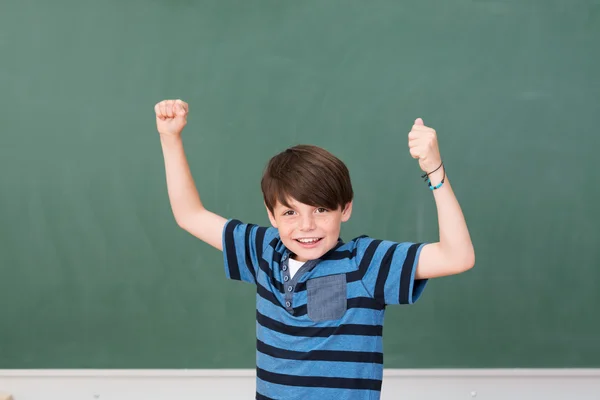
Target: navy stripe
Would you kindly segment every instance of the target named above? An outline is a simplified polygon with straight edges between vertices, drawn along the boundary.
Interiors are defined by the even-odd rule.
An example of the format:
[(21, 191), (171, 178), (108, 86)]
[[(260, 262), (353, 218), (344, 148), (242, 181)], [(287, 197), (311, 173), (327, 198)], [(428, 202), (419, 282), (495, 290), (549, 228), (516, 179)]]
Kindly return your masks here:
[(294, 316), (297, 317), (301, 317), (305, 316), (307, 312), (306, 305), (305, 303), (303, 306), (294, 307)]
[(257, 392), (256, 391), (256, 395), (255, 399), (258, 400), (275, 400), (277, 399), (273, 399), (265, 396)]
[(234, 228), (241, 224), (241, 222), (237, 220), (231, 220), (227, 225), (225, 232), (225, 242), (227, 258), (229, 273), (231, 279), (239, 280), (241, 279), (240, 274), (239, 265), (237, 260), (235, 239), (234, 236)]
[(273, 254), (272, 258), (274, 263), (281, 264), (282, 254), (278, 252), (274, 249), (273, 250)]
[(257, 339), (257, 350), (262, 353), (273, 357), (282, 359), (299, 360), (342, 362), (373, 363), (378, 364), (383, 364), (383, 354), (378, 352), (345, 351), (323, 350), (316, 350), (305, 352), (287, 350), (268, 345)]
[(348, 282), (352, 282), (362, 280), (369, 267), (377, 249), (380, 244), (381, 244), (382, 240), (373, 240), (368, 246), (364, 253), (360, 263), (358, 271), (353, 272), (348, 275)]
[(264, 247), (263, 248), (264, 238), (267, 230), (268, 229), (264, 227), (260, 227), (257, 229), (255, 242), (256, 242), (257, 257), (258, 261), (262, 259)]
[[(335, 246), (326, 252), (321, 258), (322, 260), (337, 259), (342, 259), (340, 258), (331, 258), (334, 257), (339, 257), (335, 254), (342, 254), (346, 252), (344, 251), (338, 251), (338, 249), (345, 245), (345, 244), (341, 238), (338, 238), (338, 240)], [(350, 254), (348, 251), (348, 256), (350, 256)]]
[(276, 280), (273, 271), (270, 267), (268, 261), (264, 260), (266, 259), (261, 258), (260, 260), (259, 258), (259, 267), (266, 275), (269, 279), (273, 287), (275, 287), (280, 293), (284, 293), (284, 287), (282, 283)]
[(324, 260), (338, 260), (349, 259), (353, 258), (353, 253), (349, 250), (345, 250), (341, 251), (337, 251), (333, 252), (324, 258)]
[(421, 244), (417, 243), (410, 246), (403, 264), (400, 279), (400, 283), (399, 304), (408, 304), (409, 302), (410, 288), (412, 272), (417, 250)]
[(278, 301), (274, 294), (263, 286), (263, 285), (258, 282), (257, 283), (257, 294), (262, 298), (268, 301), (277, 306), (279, 306), (283, 308), (282, 304)]
[(382, 260), (380, 265), (376, 282), (374, 297), (383, 305), (386, 305), (385, 298), (385, 284), (388, 278), (389, 273), (394, 252), (399, 244), (394, 244), (387, 250)]
[(347, 300), (347, 308), (358, 308), (369, 309), (382, 310), (383, 308), (377, 302), (375, 299), (367, 297), (357, 297), (355, 298), (351, 298)]
[(270, 318), (262, 314), (257, 310), (256, 319), (258, 323), (264, 327), (277, 332), (291, 336), (310, 337), (327, 337), (336, 335), (382, 336), (382, 325), (344, 324), (332, 327), (309, 327), (291, 326)]
[(294, 316), (299, 317), (303, 316), (307, 314), (307, 306), (306, 304), (304, 305), (293, 308), (293, 312)]
[(294, 290), (294, 292), (298, 293), (299, 292), (305, 291), (306, 289), (307, 282), (306, 281), (304, 282), (298, 282), (295, 287)]
[(265, 381), (277, 384), (290, 386), (311, 387), (350, 389), (359, 389), (380, 391), (382, 382), (381, 380), (370, 379), (348, 378), (324, 377), (290, 375), (275, 373), (266, 371), (257, 367), (257, 377)]
[(244, 246), (246, 263), (247, 267), (252, 275), (255, 282), (256, 282), (256, 275), (255, 268), (252, 261), (251, 254), (251, 231), (256, 225), (251, 224), (247, 224), (245, 231), (245, 244)]
[[(283, 284), (276, 279), (273, 271), (271, 267), (269, 262), (261, 257), (259, 259), (259, 267), (270, 279), (272, 286), (276, 288), (280, 293), (284, 293), (284, 288)], [(275, 249), (280, 240), (277, 236), (270, 241), (268, 245), (273, 249), (272, 258), (273, 262), (280, 264), (281, 262), (282, 254)]]
[(277, 252), (276, 249), (278, 242), (279, 244), (280, 238), (276, 237), (270, 241), (269, 246), (273, 248), (274, 252), (278, 253)]
[[(347, 309), (356, 308), (371, 309), (378, 310), (382, 310), (383, 308), (375, 299), (368, 297), (358, 297), (347, 299)], [(303, 316), (307, 314), (307, 304), (294, 308), (294, 316), (298, 317)]]

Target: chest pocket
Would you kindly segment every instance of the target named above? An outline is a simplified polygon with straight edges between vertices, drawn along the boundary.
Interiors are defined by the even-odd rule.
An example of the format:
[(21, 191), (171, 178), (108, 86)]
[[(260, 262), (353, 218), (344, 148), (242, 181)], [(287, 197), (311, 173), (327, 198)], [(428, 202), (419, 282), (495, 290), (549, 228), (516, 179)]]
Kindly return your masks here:
[(346, 274), (338, 274), (311, 279), (307, 281), (307, 314), (310, 319), (315, 322), (340, 319), (346, 311), (347, 307), (347, 287)]

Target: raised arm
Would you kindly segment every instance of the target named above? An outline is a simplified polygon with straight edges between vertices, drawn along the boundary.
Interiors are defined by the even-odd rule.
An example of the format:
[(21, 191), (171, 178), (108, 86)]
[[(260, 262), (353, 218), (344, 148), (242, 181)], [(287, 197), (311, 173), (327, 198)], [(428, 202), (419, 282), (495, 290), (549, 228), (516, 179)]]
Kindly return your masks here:
[(192, 176), (184, 150), (181, 133), (186, 124), (188, 109), (188, 104), (180, 100), (165, 100), (155, 104), (156, 122), (162, 148), (165, 166), (167, 186), (170, 203), (176, 221), (179, 226), (193, 235), (216, 248), (222, 251), (222, 234), (226, 219), (205, 209), (201, 201)]
[(436, 204), (439, 229), (439, 242), (425, 245), (421, 251), (417, 265), (416, 278), (421, 279), (431, 278), (456, 274), (463, 272), (473, 267), (475, 262), (474, 249), (462, 210), (454, 194), (446, 173), (442, 163), (435, 130), (424, 125), (422, 119), (417, 118), (408, 137), (411, 157), (418, 159), (421, 169), (426, 173), (431, 173), (429, 177), (432, 187), (437, 187), (444, 180), (440, 187), (432, 190)]

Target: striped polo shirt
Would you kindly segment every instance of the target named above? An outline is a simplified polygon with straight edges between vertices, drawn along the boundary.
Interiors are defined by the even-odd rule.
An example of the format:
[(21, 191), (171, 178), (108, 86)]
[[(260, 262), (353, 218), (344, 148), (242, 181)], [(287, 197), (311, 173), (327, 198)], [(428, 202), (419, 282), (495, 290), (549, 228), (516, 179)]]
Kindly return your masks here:
[(386, 304), (411, 304), (418, 299), (426, 284), (426, 280), (415, 280), (417, 260), (423, 244), (384, 241), (362, 236), (345, 243), (339, 240), (336, 246), (319, 259), (307, 261), (292, 278), (287, 263), (290, 253), (281, 241), (277, 229), (261, 227), (230, 219), (223, 230), (223, 251), (227, 278), (256, 284), (256, 306), (257, 366), (256, 399), (300, 399), (371, 400), (380, 399), (383, 371), (382, 332)]

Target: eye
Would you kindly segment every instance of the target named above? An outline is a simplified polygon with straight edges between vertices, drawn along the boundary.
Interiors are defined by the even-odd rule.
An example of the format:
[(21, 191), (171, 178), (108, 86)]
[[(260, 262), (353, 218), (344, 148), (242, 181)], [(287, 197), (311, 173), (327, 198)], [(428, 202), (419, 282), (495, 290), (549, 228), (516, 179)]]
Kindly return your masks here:
[(321, 207), (317, 209), (316, 212), (319, 213), (325, 213), (329, 211), (325, 208)]
[(283, 215), (286, 216), (290, 216), (294, 215), (294, 211), (292, 210), (288, 210), (284, 212)]

